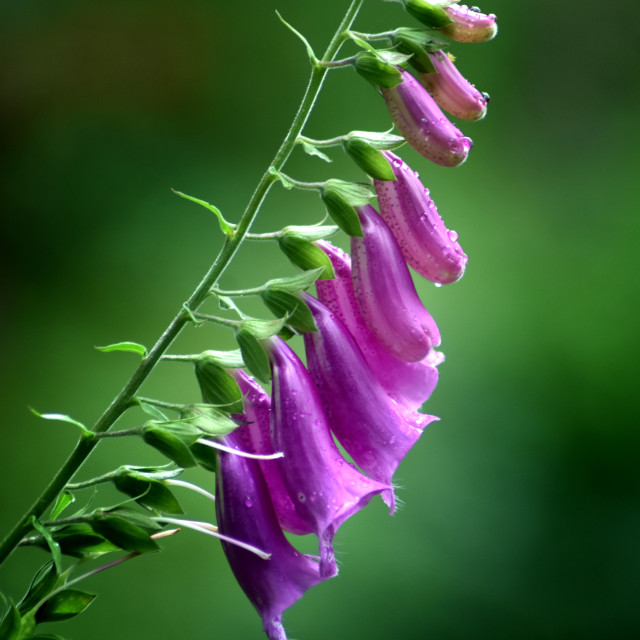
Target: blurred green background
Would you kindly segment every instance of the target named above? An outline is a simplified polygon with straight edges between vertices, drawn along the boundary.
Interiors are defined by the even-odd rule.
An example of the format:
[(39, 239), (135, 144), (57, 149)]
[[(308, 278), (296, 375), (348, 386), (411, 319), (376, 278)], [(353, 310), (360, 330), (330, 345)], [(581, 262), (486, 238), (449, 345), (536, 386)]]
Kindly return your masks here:
[[(495, 0), (481, 7), (499, 15), (500, 36), (488, 45), (453, 45), (460, 70), (493, 97), (486, 121), (461, 125), (476, 143), (468, 162), (456, 170), (435, 167), (406, 148), (401, 155), (420, 172), (448, 225), (457, 230), (471, 263), (462, 282), (439, 289), (420, 282), (420, 294), (440, 325), (447, 360), (428, 411), (441, 417), (424, 435), (396, 474), (404, 507), (391, 519), (378, 500), (343, 526), (336, 539), (342, 575), (310, 592), (284, 616), (290, 636), (303, 639), (390, 638), (631, 638), (640, 633), (640, 541), (637, 385), (639, 287), (637, 275), (638, 217), (640, 11), (634, 2), (607, 7), (596, 1), (523, 3)], [(134, 354), (99, 354), (92, 347), (128, 339), (151, 345), (214, 258), (221, 241), (212, 215), (170, 193), (171, 187), (217, 204), (231, 221), (237, 219), (288, 126), (308, 78), (303, 47), (274, 17), (276, 8), (322, 51), (348, 3), (344, 0), (229, 3), (216, 0), (1, 0), (0, 5), (0, 120), (2, 219), (0, 262), (0, 385), (4, 418), (1, 431), (0, 536), (22, 514), (65, 458), (77, 436), (71, 426), (38, 421), (25, 407), (66, 413), (91, 424), (125, 382), (136, 364)], [(71, 638), (261, 638), (260, 621), (234, 581), (218, 543), (184, 531), (163, 543), (164, 553), (138, 559), (89, 580), (83, 587), (101, 596), (84, 615), (49, 630)], [(332, 73), (306, 132), (318, 138), (356, 129), (386, 129), (390, 123), (382, 99), (349, 69)], [(274, 188), (256, 229), (316, 221), (324, 214), (317, 196)], [(273, 248), (250, 243), (223, 282), (228, 287), (259, 284), (267, 276), (294, 272)], [(90, 477), (120, 464), (161, 463), (161, 458), (138, 442), (120, 440), (103, 444), (78, 477)], [(145, 385), (144, 394), (187, 403), (199, 399), (191, 369), (168, 363)], [(0, 573), (0, 585), (17, 598), (45, 557), (40, 550), (17, 551)], [(296, 153), (286, 170), (299, 179), (362, 178), (338, 153), (332, 166)], [(414, 24), (397, 4), (367, 0), (356, 28), (372, 31)], [(182, 335), (173, 352), (232, 347), (230, 334), (209, 325)], [(179, 494), (193, 518), (212, 519), (212, 508), (203, 498)], [(185, 476), (212, 488), (212, 476), (192, 471)], [(131, 414), (122, 424), (139, 424), (140, 416)]]

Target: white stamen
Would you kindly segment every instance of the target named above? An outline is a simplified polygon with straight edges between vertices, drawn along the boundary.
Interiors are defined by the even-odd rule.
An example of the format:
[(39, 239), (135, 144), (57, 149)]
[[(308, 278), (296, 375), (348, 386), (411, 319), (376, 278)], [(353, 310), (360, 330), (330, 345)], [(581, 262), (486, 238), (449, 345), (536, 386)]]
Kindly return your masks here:
[(254, 454), (231, 448), (216, 442), (210, 441), (211, 440), (200, 439), (198, 442), (210, 447), (243, 457), (261, 460), (270, 460), (284, 457), (284, 452), (277, 452), (273, 454)]

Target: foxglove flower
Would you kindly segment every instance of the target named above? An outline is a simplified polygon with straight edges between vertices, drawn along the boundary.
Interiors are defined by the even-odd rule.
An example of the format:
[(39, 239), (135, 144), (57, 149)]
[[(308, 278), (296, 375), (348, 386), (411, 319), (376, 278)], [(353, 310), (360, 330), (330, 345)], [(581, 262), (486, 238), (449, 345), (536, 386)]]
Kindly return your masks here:
[(476, 7), (470, 8), (466, 5), (453, 4), (443, 8), (452, 22), (440, 28), (440, 31), (453, 40), (458, 42), (471, 43), (475, 43), (488, 41), (495, 37), (498, 30), (496, 18), (495, 14), (483, 14)]
[[(221, 543), (232, 570), (239, 584), (262, 618), (264, 631), (271, 640), (287, 640), (281, 621), (282, 613), (299, 599), (306, 591), (324, 579), (320, 574), (319, 564), (310, 556), (299, 553), (288, 541), (280, 528), (270, 499), (268, 490), (256, 461), (225, 452), (219, 452), (217, 459), (216, 488), (216, 509), (219, 531), (225, 535), (255, 546), (271, 555), (270, 559), (264, 559), (245, 549), (226, 541)], [(245, 428), (241, 427), (225, 437), (225, 445), (241, 450), (240, 440), (235, 433)]]
[[(308, 370), (320, 394), (331, 429), (347, 452), (361, 469), (375, 480), (390, 485), (395, 470), (419, 437), (424, 429), (435, 417), (409, 411), (392, 401), (376, 379), (357, 345), (342, 322), (331, 311), (310, 295), (304, 294), (304, 300), (312, 312), (318, 331), (304, 334)], [(392, 488), (382, 493), (383, 500), (390, 508), (391, 515), (395, 510), (395, 496)]]
[(419, 299), (409, 271), (397, 242), (385, 222), (371, 206), (358, 207), (358, 213), (364, 237), (351, 237), (351, 251), (353, 267), (353, 281), (356, 300), (366, 322), (379, 341), (399, 358), (412, 363), (425, 359), (432, 347), (440, 345), (440, 334), (436, 324)]
[(448, 230), (429, 195), (429, 191), (423, 186), (417, 174), (393, 153), (387, 151), (383, 154), (388, 159), (396, 177), (395, 181), (374, 181), (381, 215), (396, 239), (406, 261), (419, 274), (435, 283), (444, 284), (452, 283), (462, 277), (468, 260), (457, 241), (457, 233)]
[[(242, 418), (247, 422), (246, 426), (236, 431), (246, 450), (254, 454), (267, 455), (276, 453), (273, 446), (270, 430), (271, 400), (269, 396), (259, 384), (241, 369), (231, 371), (243, 394), (244, 414)], [(281, 527), (285, 530), (298, 535), (313, 533), (307, 523), (297, 515), (293, 501), (286, 489), (280, 473), (280, 467), (271, 460), (259, 460), (259, 465), (267, 485), (273, 506)]]
[(431, 94), (438, 105), (450, 114), (465, 120), (479, 120), (485, 116), (489, 99), (488, 94), (479, 92), (459, 71), (447, 53), (441, 50), (428, 53), (436, 72), (418, 74), (420, 82)]
[(332, 545), (333, 538), (339, 526), (369, 502), (373, 496), (391, 488), (366, 476), (344, 460), (332, 438), (322, 404), (312, 380), (301, 361), (286, 343), (275, 337), (264, 341), (270, 359), (272, 371), (272, 399), (271, 426), (274, 448), (284, 453), (284, 458), (272, 461), (280, 466), (280, 471), (299, 515), (318, 536), (320, 551), (320, 574), (329, 577), (338, 573)]
[(326, 253), (331, 261), (335, 276), (334, 280), (316, 280), (316, 288), (319, 300), (344, 324), (359, 347), (373, 373), (387, 394), (394, 400), (409, 410), (416, 410), (430, 397), (438, 381), (438, 371), (436, 367), (445, 358), (442, 353), (431, 350), (425, 359), (419, 362), (407, 362), (396, 357), (380, 342), (369, 328), (357, 304), (353, 287), (350, 256), (327, 241), (320, 241), (316, 243)]
[(448, 120), (426, 89), (408, 72), (399, 68), (402, 76), (402, 82), (392, 88), (381, 87), (380, 90), (386, 102), (392, 119), (396, 127), (410, 145), (426, 158), (442, 166), (456, 166), (464, 162), (473, 144), (471, 139), (467, 137)]

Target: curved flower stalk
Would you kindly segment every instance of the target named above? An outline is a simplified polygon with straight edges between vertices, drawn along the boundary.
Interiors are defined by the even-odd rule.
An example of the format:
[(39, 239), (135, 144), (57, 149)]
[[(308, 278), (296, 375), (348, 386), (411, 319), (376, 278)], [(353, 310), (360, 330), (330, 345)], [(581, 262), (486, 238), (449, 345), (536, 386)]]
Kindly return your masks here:
[(464, 136), (462, 132), (449, 121), (428, 91), (408, 72), (398, 67), (402, 77), (401, 83), (391, 88), (380, 88), (395, 126), (410, 145), (423, 156), (439, 165), (451, 167), (459, 165), (465, 161), (473, 144), (471, 139)]
[(440, 344), (440, 335), (437, 325), (419, 298), (399, 246), (385, 222), (371, 206), (357, 208), (364, 236), (351, 238), (354, 292), (359, 307), (366, 322), (379, 341), (399, 358), (411, 362), (417, 362), (426, 358), (432, 348)]
[[(318, 331), (305, 333), (304, 338), (308, 370), (319, 392), (331, 429), (347, 452), (361, 469), (374, 479), (389, 485), (398, 466), (420, 436), (424, 428), (437, 417), (409, 411), (392, 401), (378, 382), (357, 345), (342, 322), (328, 309), (312, 296), (304, 294), (303, 298), (313, 314)], [(390, 508), (391, 515), (395, 510), (395, 492), (390, 488), (382, 493), (383, 500)]]
[(320, 398), (307, 370), (292, 349), (278, 337), (265, 340), (272, 370), (272, 399), (271, 426), (274, 448), (284, 453), (284, 458), (273, 461), (278, 466), (298, 514), (318, 536), (321, 562), (320, 571), (322, 576), (329, 577), (338, 573), (332, 545), (333, 538), (340, 525), (362, 508), (377, 494), (391, 488), (365, 476), (342, 457), (332, 438)]
[(427, 53), (436, 71), (425, 73), (419, 72), (418, 77), (421, 83), (431, 94), (438, 105), (450, 114), (464, 120), (476, 121), (485, 117), (490, 97), (487, 93), (482, 93), (463, 76), (455, 65), (451, 57), (445, 52), (441, 50)]
[[(272, 555), (269, 559), (264, 559), (234, 544), (222, 541), (224, 551), (237, 581), (262, 618), (264, 631), (271, 640), (287, 640), (281, 621), (282, 613), (299, 599), (307, 590), (329, 576), (321, 576), (318, 562), (310, 556), (299, 553), (288, 541), (281, 530), (270, 499), (268, 490), (257, 462), (231, 453), (218, 452), (216, 480), (216, 511), (219, 531), (225, 535), (252, 544)], [(224, 442), (229, 447), (239, 449), (242, 438), (235, 434), (247, 428), (241, 426), (237, 431), (225, 437)]]
[[(238, 438), (242, 440), (247, 450), (257, 454), (266, 455), (275, 453), (270, 432), (271, 406), (271, 399), (261, 386), (241, 369), (235, 369), (230, 372), (237, 382), (244, 396), (244, 412), (243, 419), (247, 420), (247, 425), (237, 430)], [(271, 460), (260, 460), (258, 463), (268, 487), (274, 509), (281, 527), (285, 530), (298, 535), (312, 534), (312, 529), (296, 512), (294, 504), (285, 487), (280, 471), (280, 467)]]
[(359, 347), (374, 375), (388, 395), (399, 404), (412, 411), (418, 409), (431, 395), (436, 386), (438, 379), (437, 365), (444, 361), (444, 355), (432, 349), (424, 360), (417, 362), (407, 362), (398, 358), (387, 349), (372, 332), (365, 320), (356, 301), (352, 279), (351, 260), (348, 254), (326, 241), (320, 241), (316, 243), (329, 256), (336, 278), (329, 280), (317, 280), (316, 285), (318, 299), (342, 321)]
[(452, 4), (443, 8), (453, 22), (441, 27), (440, 31), (454, 41), (466, 43), (476, 43), (489, 41), (497, 35), (498, 28), (495, 14), (483, 14), (476, 7), (470, 8), (466, 5)]
[(395, 176), (395, 181), (374, 181), (381, 215), (396, 239), (406, 261), (415, 271), (432, 282), (443, 284), (448, 284), (459, 280), (464, 273), (468, 259), (457, 241), (457, 233), (448, 230), (429, 195), (429, 190), (424, 187), (416, 173), (400, 158), (391, 152), (382, 152), (389, 161)]

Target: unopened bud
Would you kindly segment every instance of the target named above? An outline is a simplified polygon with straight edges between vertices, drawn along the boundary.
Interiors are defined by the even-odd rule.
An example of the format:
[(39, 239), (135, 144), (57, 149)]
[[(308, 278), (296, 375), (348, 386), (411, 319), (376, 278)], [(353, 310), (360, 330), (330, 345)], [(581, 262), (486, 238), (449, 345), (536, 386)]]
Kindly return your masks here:
[(498, 28), (495, 14), (482, 14), (477, 7), (470, 8), (466, 5), (453, 4), (443, 9), (451, 20), (451, 23), (445, 25), (440, 28), (441, 32), (454, 41), (468, 43), (477, 43), (491, 40), (497, 34)]

